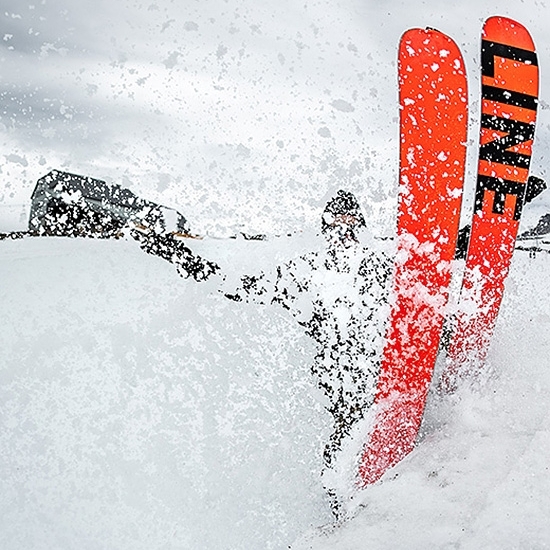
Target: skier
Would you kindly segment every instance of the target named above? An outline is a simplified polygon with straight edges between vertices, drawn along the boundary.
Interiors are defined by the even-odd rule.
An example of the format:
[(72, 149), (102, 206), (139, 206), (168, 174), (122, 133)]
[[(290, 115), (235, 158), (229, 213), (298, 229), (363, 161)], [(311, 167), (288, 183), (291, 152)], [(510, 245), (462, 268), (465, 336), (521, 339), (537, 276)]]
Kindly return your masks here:
[(323, 214), (321, 231), (326, 241), (326, 248), (320, 252), (307, 254), (277, 268), (273, 275), (248, 276), (242, 277), (242, 285), (234, 292), (225, 294), (228, 298), (238, 301), (244, 300), (265, 304), (279, 304), (293, 314), (318, 345), (311, 369), (317, 383), (327, 398), (327, 407), (333, 418), (333, 430), (324, 452), (325, 469), (331, 468), (344, 439), (373, 403), (388, 310), (388, 284), (393, 264), (386, 252), (360, 244), (365, 240), (367, 228), (357, 200), (351, 193), (341, 190), (327, 204)]
[[(311, 369), (317, 384), (326, 397), (326, 407), (333, 417), (333, 429), (323, 454), (325, 472), (333, 467), (336, 456), (342, 445), (344, 439), (373, 403), (385, 333), (385, 324), (389, 311), (389, 283), (393, 262), (380, 243), (374, 247), (375, 240), (368, 233), (366, 222), (356, 199), (352, 193), (341, 190), (327, 203), (322, 216), (321, 230), (326, 246), (318, 252), (311, 252), (276, 268), (275, 273), (243, 276), (237, 288), (228, 288), (229, 284), (222, 274), (222, 294), (234, 301), (247, 301), (262, 304), (277, 304), (290, 311), (311, 338), (316, 342), (316, 353)], [(200, 281), (220, 272), (220, 266), (197, 256), (177, 238), (167, 233), (161, 235), (133, 230), (131, 234), (145, 251), (175, 263), (179, 274)], [(339, 514), (339, 504), (332, 488), (327, 487), (335, 515)]]
[[(317, 352), (311, 369), (319, 386), (327, 397), (327, 408), (334, 418), (334, 427), (324, 452), (325, 467), (330, 468), (343, 440), (373, 401), (383, 340), (388, 298), (387, 285), (392, 263), (384, 252), (361, 244), (367, 228), (357, 200), (351, 193), (340, 190), (327, 204), (322, 217), (321, 231), (327, 244), (322, 251), (308, 254), (278, 267), (274, 275), (243, 276), (240, 288), (223, 291), (228, 298), (280, 305), (291, 312), (317, 344)], [(220, 272), (220, 266), (195, 254), (187, 245), (191, 236), (186, 220), (176, 211), (177, 227), (169, 227), (160, 220), (162, 207), (141, 199), (128, 190), (109, 186), (103, 181), (54, 170), (39, 180), (33, 194), (33, 212), (30, 223), (34, 231), (48, 234), (93, 235), (116, 238), (129, 234), (147, 252), (175, 264), (179, 275), (203, 281)], [(245, 239), (257, 239), (263, 237), (243, 235)]]

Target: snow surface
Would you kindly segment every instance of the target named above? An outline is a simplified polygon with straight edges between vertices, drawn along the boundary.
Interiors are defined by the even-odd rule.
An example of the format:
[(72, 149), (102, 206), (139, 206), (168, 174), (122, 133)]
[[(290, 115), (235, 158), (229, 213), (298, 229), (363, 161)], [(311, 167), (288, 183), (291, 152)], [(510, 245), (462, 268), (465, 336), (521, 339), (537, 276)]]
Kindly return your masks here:
[[(547, 397), (550, 390), (550, 290), (546, 277), (550, 256), (542, 253), (531, 259), (526, 252), (517, 252), (487, 367), (476, 383), (463, 385), (454, 397), (430, 397), (421, 439), (415, 451), (377, 483), (354, 496), (349, 519), (334, 525), (320, 478), (323, 444), (330, 431), (330, 418), (321, 405), (308, 368), (314, 352), (312, 343), (289, 315), (278, 308), (230, 302), (217, 291), (219, 280), (200, 284), (179, 278), (172, 265), (145, 254), (132, 242), (45, 238), (0, 242), (0, 350), (0, 424), (0, 548), (10, 550), (31, 548), (194, 549), (303, 549), (548, 548), (550, 544), (550, 407)], [(309, 236), (256, 243), (242, 240), (206, 240), (195, 244), (197, 251), (220, 262), (231, 275), (260, 268), (307, 249)]]
[(43, 548), (283, 548), (309, 526), (331, 519), (318, 477), (329, 418), (317, 402), (309, 368), (312, 346), (291, 318), (280, 311), (237, 304), (224, 298), (210, 286), (180, 279), (171, 265), (142, 253), (136, 243), (59, 239), (52, 238), (0, 243), (1, 312), (0, 348), (2, 352), (0, 395), (2, 406), (0, 440), (0, 549)]

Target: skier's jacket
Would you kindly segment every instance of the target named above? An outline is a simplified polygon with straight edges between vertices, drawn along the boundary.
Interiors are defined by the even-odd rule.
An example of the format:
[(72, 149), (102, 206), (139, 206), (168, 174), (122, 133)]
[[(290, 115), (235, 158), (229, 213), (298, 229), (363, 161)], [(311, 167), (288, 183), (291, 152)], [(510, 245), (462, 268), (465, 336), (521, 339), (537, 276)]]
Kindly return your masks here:
[(267, 304), (279, 304), (292, 313), (315, 341), (317, 350), (312, 370), (319, 386), (328, 399), (327, 408), (334, 417), (334, 431), (325, 450), (325, 464), (330, 467), (335, 452), (340, 448), (342, 439), (349, 433), (354, 423), (361, 418), (373, 401), (385, 331), (385, 322), (388, 315), (388, 284), (393, 264), (386, 252), (355, 244), (346, 249), (330, 248), (321, 252), (307, 254), (277, 268), (274, 273), (243, 277), (241, 286), (234, 292), (225, 293), (228, 298)]

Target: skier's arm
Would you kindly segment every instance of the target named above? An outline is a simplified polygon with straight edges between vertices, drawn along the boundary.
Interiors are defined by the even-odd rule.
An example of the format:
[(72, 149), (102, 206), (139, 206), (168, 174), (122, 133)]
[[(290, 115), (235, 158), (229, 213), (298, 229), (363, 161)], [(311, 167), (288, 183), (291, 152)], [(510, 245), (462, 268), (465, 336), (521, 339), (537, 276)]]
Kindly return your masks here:
[(174, 264), (179, 275), (185, 278), (190, 276), (197, 281), (203, 281), (219, 271), (219, 267), (216, 263), (206, 260), (192, 252), (192, 251), (174, 236), (170, 234), (159, 234), (152, 232), (144, 232), (137, 229), (131, 229), (130, 234), (139, 244), (142, 249), (148, 253), (158, 256)]

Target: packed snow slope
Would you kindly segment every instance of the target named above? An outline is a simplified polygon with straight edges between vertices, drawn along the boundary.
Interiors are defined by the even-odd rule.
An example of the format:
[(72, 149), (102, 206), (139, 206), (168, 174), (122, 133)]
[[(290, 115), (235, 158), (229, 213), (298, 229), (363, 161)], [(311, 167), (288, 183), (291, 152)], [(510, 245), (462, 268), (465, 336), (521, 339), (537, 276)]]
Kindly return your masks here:
[[(47, 238), (0, 242), (0, 521), (0, 547), (7, 550), (92, 548), (121, 549), (339, 549), (541, 549), (550, 547), (550, 404), (547, 397), (550, 390), (550, 288), (547, 277), (550, 255), (516, 253), (488, 365), (475, 384), (465, 383), (454, 397), (431, 396), (420, 441), (415, 451), (375, 485), (353, 496), (350, 518), (334, 526), (319, 476), (324, 442), (330, 431), (330, 421), (309, 372), (314, 347), (291, 316), (278, 308), (230, 302), (218, 291), (219, 279), (201, 284), (179, 278), (172, 265), (145, 254), (133, 242)], [(241, 240), (206, 240), (193, 245), (198, 252), (219, 262), (230, 278), (269, 267), (309, 248), (315, 240), (305, 235), (299, 238), (252, 242)]]

